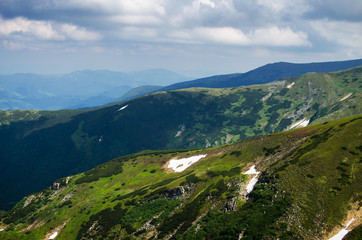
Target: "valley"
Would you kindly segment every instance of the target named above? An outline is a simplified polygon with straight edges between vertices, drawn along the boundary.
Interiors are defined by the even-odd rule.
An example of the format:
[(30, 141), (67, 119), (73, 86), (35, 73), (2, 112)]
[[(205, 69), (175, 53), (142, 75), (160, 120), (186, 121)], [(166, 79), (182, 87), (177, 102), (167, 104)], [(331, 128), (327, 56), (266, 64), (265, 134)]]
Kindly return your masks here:
[(152, 93), (133, 99), (97, 108), (51, 111), (28, 110), (0, 111), (0, 183), (0, 209), (4, 209), (0, 222), (0, 239), (222, 239), (327, 239), (346, 233), (346, 239), (359, 239), (361, 220), (361, 139), (362, 66), (328, 73), (309, 73), (296, 77), (282, 78), (269, 83), (229, 88), (211, 88), (197, 87)]
[[(293, 78), (289, 78), (267, 84), (235, 88), (212, 89), (198, 88), (155, 93), (124, 102), (100, 108), (83, 110), (43, 111), (28, 110), (5, 112), (0, 112), (0, 142), (2, 146), (0, 153), (1, 158), (0, 181), (4, 183), (0, 188), (1, 198), (0, 209), (8, 209), (27, 194), (38, 191), (50, 185), (55, 179), (85, 171), (116, 157), (147, 150), (172, 149), (193, 149), (214, 147), (258, 136), (290, 129), (296, 125), (323, 122), (339, 118), (361, 114), (361, 66), (353, 69), (332, 73), (312, 73)], [(292, 87), (286, 88), (293, 83)]]

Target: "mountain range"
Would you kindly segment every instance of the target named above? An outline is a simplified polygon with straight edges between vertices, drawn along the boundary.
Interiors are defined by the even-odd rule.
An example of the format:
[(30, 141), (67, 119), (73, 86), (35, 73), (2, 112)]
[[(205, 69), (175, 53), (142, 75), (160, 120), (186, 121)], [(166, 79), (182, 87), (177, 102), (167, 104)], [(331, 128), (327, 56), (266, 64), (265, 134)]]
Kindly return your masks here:
[(163, 69), (155, 69), (126, 73), (102, 70), (96, 71), (85, 70), (61, 75), (43, 75), (27, 73), (8, 75), (0, 75), (0, 110), (30, 109), (37, 110), (51, 110), (89, 108), (120, 102), (155, 92), (198, 87), (216, 88), (235, 87), (267, 83), (275, 81), (281, 78), (298, 76), (310, 72), (329, 72), (342, 70), (362, 65), (362, 59), (355, 60), (299, 64), (282, 62), (268, 64), (245, 73), (239, 73), (219, 75), (187, 81), (189, 78), (177, 73)]
[(299, 76), (311, 72), (332, 72), (346, 69), (362, 65), (362, 59), (355, 59), (357, 60), (310, 63), (297, 63), (279, 62), (265, 65), (245, 73), (239, 73), (223, 75), (213, 76), (174, 84), (164, 88), (161, 90), (173, 90), (194, 87), (223, 88), (236, 87), (250, 85), (269, 83), (282, 78)]
[[(362, 65), (350, 69), (334, 72), (312, 72), (302, 75), (273, 79), (261, 84), (223, 88), (209, 87), (195, 87), (157, 92), (121, 102), (96, 108), (53, 111), (28, 110), (0, 111), (0, 208), (9, 212), (0, 212), (0, 239), (232, 239), (328, 239), (344, 228), (355, 229), (347, 235), (347, 239), (361, 239), (361, 170), (362, 148), (361, 137)], [(142, 94), (156, 86), (134, 88), (133, 93)], [(229, 81), (220, 77), (220, 86)]]
[(124, 96), (115, 100), (114, 102), (126, 100), (141, 96), (150, 93), (158, 91), (165, 91), (189, 88), (197, 87), (216, 88), (225, 88), (245, 86), (259, 84), (269, 83), (285, 77), (294, 77), (313, 72), (330, 72), (342, 70), (362, 65), (362, 59), (355, 59), (357, 60), (312, 63), (297, 63), (279, 62), (265, 65), (245, 73), (239, 73), (219, 75), (203, 78), (182, 82), (176, 83), (169, 86), (156, 88), (157, 89), (145, 89), (141, 92), (130, 94), (128, 93)]
[(212, 147), (230, 143), (253, 137), (289, 129), (295, 127), (342, 117), (357, 115), (361, 113), (361, 96), (362, 67), (333, 73), (311, 73), (266, 84), (243, 87), (218, 89), (196, 88), (156, 93), (124, 102), (100, 108), (80, 110), (44, 111), (24, 110), (0, 112), (0, 166), (0, 189), (0, 209), (9, 209), (25, 195), (42, 189), (52, 183), (55, 179), (88, 170), (113, 158), (145, 150), (192, 149)]
[(96, 71), (87, 70), (74, 72), (69, 74), (57, 75), (43, 75), (27, 73), (21, 73), (10, 75), (0, 75), (0, 109), (5, 110), (27, 109), (46, 110), (52, 110), (82, 108), (100, 106), (112, 101), (126, 93), (131, 89), (137, 87), (150, 84), (155, 85), (165, 86), (173, 83), (187, 80), (188, 78), (180, 74), (164, 69), (153, 69), (143, 71), (126, 73), (102, 70)]

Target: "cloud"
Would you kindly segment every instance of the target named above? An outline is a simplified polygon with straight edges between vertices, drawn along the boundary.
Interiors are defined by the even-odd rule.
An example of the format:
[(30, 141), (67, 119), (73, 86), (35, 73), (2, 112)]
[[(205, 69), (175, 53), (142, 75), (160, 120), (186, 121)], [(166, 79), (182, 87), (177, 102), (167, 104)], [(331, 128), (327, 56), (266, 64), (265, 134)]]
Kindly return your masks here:
[[(162, 55), (162, 58), (170, 54), (169, 58), (174, 60), (178, 57), (189, 57), (202, 63), (205, 56), (209, 56), (205, 63), (215, 59), (226, 59), (230, 56), (236, 56), (240, 62), (247, 55), (251, 56), (255, 51), (255, 59), (264, 58), (283, 60), (297, 58), (302, 54), (313, 60), (336, 56), (340, 59), (350, 56), (361, 57), (362, 2), (358, 0), (329, 0), (218, 0), (61, 0), (1, 0), (0, 6), (0, 51), (9, 49), (52, 50), (59, 53), (68, 49), (71, 54), (90, 53), (104, 54), (104, 59), (108, 59), (111, 55), (134, 56), (133, 62), (147, 64), (154, 61), (142, 57), (148, 54), (152, 57)], [(234, 62), (224, 62), (225, 67)], [(113, 59), (110, 63), (114, 64), (119, 60)], [(220, 66), (215, 61), (213, 66)]]
[(311, 44), (308, 39), (307, 33), (301, 31), (295, 32), (288, 27), (284, 28), (281, 28), (274, 26), (273, 27), (256, 29), (251, 35), (252, 42), (256, 45), (275, 46), (310, 46)]
[(65, 38), (55, 31), (50, 23), (41, 21), (28, 20), (22, 17), (18, 17), (11, 20), (5, 20), (0, 17), (0, 34), (7, 36), (14, 34), (33, 34), (36, 38), (46, 40), (61, 40)]
[(248, 38), (241, 30), (230, 27), (216, 28), (201, 27), (199, 28), (195, 28), (195, 29), (191, 31), (191, 34), (203, 42), (219, 43), (223, 44), (242, 45), (248, 45), (250, 40)]
[(305, 0), (306, 4), (310, 6), (310, 10), (304, 15), (308, 18), (317, 19), (327, 19), (331, 21), (339, 21), (356, 22), (360, 22), (362, 19), (362, 1), (358, 0), (342, 0), (344, 1), (336, 0), (327, 0), (329, 1), (321, 0)]
[(88, 9), (94, 9), (98, 11), (106, 12), (110, 14), (119, 14), (123, 13), (132, 14), (149, 14), (153, 13), (158, 14), (164, 14), (165, 10), (162, 4), (163, 1), (155, 0), (150, 0), (146, 1), (142, 0), (121, 0), (123, 1), (115, 0), (66, 0), (62, 1), (56, 1), (55, 6), (60, 8), (75, 9), (73, 8)]
[(257, 4), (258, 4), (265, 7), (272, 9), (274, 11), (278, 12), (286, 8), (286, 5), (288, 2), (284, 0), (257, 0)]
[(289, 27), (285, 28), (281, 28), (274, 26), (273, 27), (256, 29), (246, 34), (242, 31), (238, 29), (229, 27), (219, 28), (202, 27), (193, 29), (189, 31), (180, 31), (174, 32), (169, 35), (173, 40), (177, 39), (178, 42), (185, 43), (208, 43), (245, 46), (276, 46), (280, 47), (295, 46), (309, 46), (312, 44), (308, 41), (308, 37), (307, 33), (301, 31), (297, 32), (292, 31)]
[(96, 33), (87, 31), (86, 29), (70, 24), (59, 24), (46, 21), (29, 20), (22, 17), (18, 17), (14, 19), (5, 20), (0, 17), (0, 36), (10, 37), (14, 35), (18, 36), (22, 36), (24, 38), (29, 38), (34, 37), (40, 40), (64, 40), (68, 39), (79, 40), (96, 40), (100, 39), (100, 35)]
[(80, 27), (70, 24), (61, 24), (59, 29), (61, 33), (68, 37), (70, 39), (71, 39), (79, 41), (93, 41), (101, 39), (101, 38), (100, 34), (93, 32), (88, 31), (84, 28)]
[(294, 15), (299, 16), (310, 10), (310, 7), (308, 3), (307, 4), (305, 0), (292, 0), (294, 1), (286, 0), (257, 0), (256, 3), (257, 3), (259, 7), (263, 7), (271, 12), (278, 13), (282, 16), (286, 15), (286, 14), (290, 15), (290, 14)]
[(112, 22), (119, 23), (126, 25), (156, 25), (162, 23), (162, 21), (161, 19), (151, 15), (118, 15), (109, 18)]
[(310, 24), (312, 28), (316, 30), (321, 36), (330, 42), (335, 43), (347, 47), (356, 48), (362, 50), (362, 22), (357, 22), (335, 21), (329, 21), (325, 19), (325, 20), (312, 21)]

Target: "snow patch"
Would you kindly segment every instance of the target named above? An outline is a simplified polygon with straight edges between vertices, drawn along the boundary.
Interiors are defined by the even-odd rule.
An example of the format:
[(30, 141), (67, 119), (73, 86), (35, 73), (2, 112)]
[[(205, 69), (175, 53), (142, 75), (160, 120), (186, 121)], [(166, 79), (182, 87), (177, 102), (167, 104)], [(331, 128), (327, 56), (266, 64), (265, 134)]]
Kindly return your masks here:
[(286, 88), (290, 89), (291, 88), (292, 88), (295, 83), (296, 82), (292, 82), (292, 83), (286, 86)]
[(307, 119), (305, 118), (295, 123), (288, 128), (291, 129), (299, 127), (305, 127), (309, 124), (310, 120), (311, 119)]
[(170, 160), (168, 166), (169, 169), (170, 167), (173, 171), (178, 172), (182, 172), (194, 163), (207, 156), (207, 154), (203, 155), (200, 155), (194, 156), (187, 158), (178, 159)]
[(250, 181), (246, 187), (247, 194), (250, 194), (248, 193), (252, 192), (253, 189), (255, 185), (258, 181), (258, 177), (257, 175), (253, 177)]
[(253, 189), (255, 185), (258, 181), (258, 176), (260, 173), (260, 171), (256, 171), (255, 166), (254, 164), (253, 166), (251, 166), (249, 170), (244, 173), (245, 174), (251, 175), (255, 175), (249, 182), (247, 186), (246, 187), (246, 191), (248, 195)]
[(55, 232), (47, 239), (55, 239), (58, 234), (57, 230), (56, 232)]
[(342, 101), (343, 101), (350, 97), (352, 94), (353, 93), (350, 93), (348, 94), (339, 100)]
[(344, 236), (348, 234), (348, 232), (352, 231), (351, 230), (347, 230), (347, 229), (351, 223), (356, 219), (352, 218), (347, 224), (346, 227), (339, 232), (334, 236), (331, 238), (328, 239), (331, 240), (342, 240)]
[(249, 170), (244, 173), (245, 174), (249, 174), (247, 175), (254, 174), (258, 174), (261, 172), (257, 171), (256, 172), (255, 165), (254, 165), (252, 166), (251, 166)]
[(128, 105), (124, 105), (126, 106), (123, 106), (116, 111), (121, 111), (128, 107)]

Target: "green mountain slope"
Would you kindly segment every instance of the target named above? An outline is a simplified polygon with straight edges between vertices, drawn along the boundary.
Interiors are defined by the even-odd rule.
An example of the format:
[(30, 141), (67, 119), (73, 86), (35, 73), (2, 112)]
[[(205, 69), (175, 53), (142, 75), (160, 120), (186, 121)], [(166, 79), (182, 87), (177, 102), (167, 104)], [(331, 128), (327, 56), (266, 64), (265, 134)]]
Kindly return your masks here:
[[(25, 198), (1, 220), (0, 239), (47, 239), (54, 236), (58, 239), (237, 239), (325, 239), (337, 233), (349, 220), (356, 218), (350, 228), (356, 228), (362, 221), (360, 208), (362, 187), (361, 161), (362, 157), (362, 142), (361, 133), (362, 115), (319, 124), (286, 132), (253, 138), (248, 140), (209, 149), (184, 151), (146, 151), (112, 160), (84, 173), (57, 180), (51, 187)], [(201, 159), (182, 172), (176, 172), (169, 168), (172, 160), (185, 158), (188, 160), (173, 166), (175, 171), (196, 156)], [(253, 190), (248, 195), (246, 189), (254, 177), (259, 178)], [(258, 171), (254, 174), (246, 174), (253, 166)]]
[(8, 209), (27, 194), (40, 190), (52, 183), (55, 179), (85, 171), (113, 158), (144, 150), (171, 149), (192, 149), (218, 146), (257, 136), (289, 129), (298, 123), (305, 124), (361, 114), (361, 99), (362, 67), (335, 73), (313, 73), (268, 84), (245, 87), (221, 89), (206, 89), (198, 88), (157, 93), (125, 102), (101, 108), (87, 110), (47, 112), (41, 111), (24, 111), (0, 112), (0, 165), (0, 209)]

